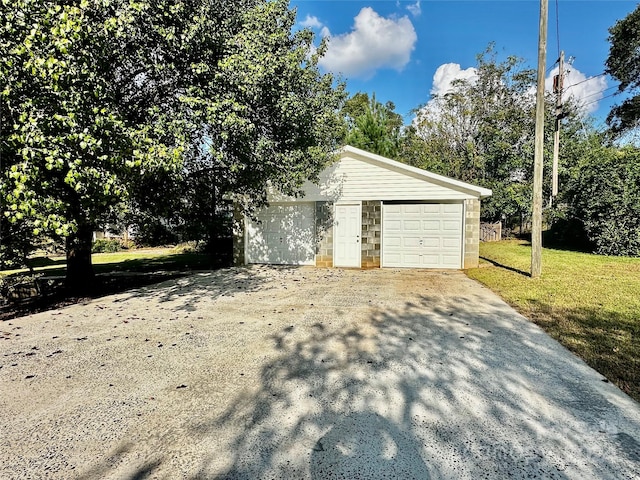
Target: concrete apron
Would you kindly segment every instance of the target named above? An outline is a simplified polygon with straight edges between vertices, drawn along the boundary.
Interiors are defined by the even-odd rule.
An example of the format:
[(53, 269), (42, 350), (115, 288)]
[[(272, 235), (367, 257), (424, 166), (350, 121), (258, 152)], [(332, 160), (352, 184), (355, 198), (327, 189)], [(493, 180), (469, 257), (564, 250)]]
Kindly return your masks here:
[(1, 325), (8, 338), (0, 343), (0, 412), (0, 477), (99, 478), (308, 478), (313, 479), (408, 478), (640, 478), (640, 406), (487, 290), (460, 273), (389, 269), (364, 271), (329, 269), (252, 267), (205, 273), (171, 282), (9, 322)]

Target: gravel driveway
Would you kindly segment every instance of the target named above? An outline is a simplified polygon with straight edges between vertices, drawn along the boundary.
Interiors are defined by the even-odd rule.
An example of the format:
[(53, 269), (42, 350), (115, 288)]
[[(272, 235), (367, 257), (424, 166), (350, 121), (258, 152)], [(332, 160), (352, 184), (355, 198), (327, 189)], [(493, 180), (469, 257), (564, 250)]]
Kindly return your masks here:
[(207, 272), (78, 305), (0, 323), (0, 478), (233, 479), (288, 478), (330, 479), (385, 478), (449, 479), (467, 478), (640, 478), (640, 406), (488, 291), (459, 272), (381, 269), (366, 271), (330, 269), (253, 267)]

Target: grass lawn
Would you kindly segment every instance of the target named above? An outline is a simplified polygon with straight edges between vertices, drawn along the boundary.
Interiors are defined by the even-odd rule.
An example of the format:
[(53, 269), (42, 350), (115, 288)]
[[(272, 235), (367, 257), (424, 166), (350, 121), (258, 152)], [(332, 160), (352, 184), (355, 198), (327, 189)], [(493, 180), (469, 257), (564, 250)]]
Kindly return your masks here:
[[(112, 253), (99, 253), (91, 255), (95, 273), (126, 272), (151, 272), (160, 270), (171, 271), (206, 269), (212, 268), (214, 263), (209, 255), (196, 253), (176, 253), (172, 248), (155, 248), (151, 249), (136, 249)], [(32, 260), (35, 272), (50, 276), (65, 275), (66, 261), (64, 257), (41, 257)], [(28, 273), (28, 269), (0, 271), (0, 277), (18, 273)]]
[(480, 244), (481, 268), (467, 270), (468, 276), (482, 283), (498, 294), (521, 313), (541, 326), (544, 330), (635, 399), (640, 401), (640, 258), (610, 257), (552, 249), (543, 249), (541, 278), (534, 280), (529, 277), (531, 248), (526, 241), (504, 241)]

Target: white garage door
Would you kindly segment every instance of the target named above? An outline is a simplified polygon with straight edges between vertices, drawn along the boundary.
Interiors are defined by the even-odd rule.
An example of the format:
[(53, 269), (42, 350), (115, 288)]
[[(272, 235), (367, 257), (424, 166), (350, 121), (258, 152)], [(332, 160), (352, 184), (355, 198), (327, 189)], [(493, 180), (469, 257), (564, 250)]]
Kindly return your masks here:
[(382, 267), (449, 268), (461, 268), (462, 246), (463, 204), (383, 204)]
[(259, 222), (248, 222), (247, 229), (247, 263), (285, 264), (298, 265), (315, 265), (314, 246), (314, 203), (288, 204), (272, 205), (257, 214)]

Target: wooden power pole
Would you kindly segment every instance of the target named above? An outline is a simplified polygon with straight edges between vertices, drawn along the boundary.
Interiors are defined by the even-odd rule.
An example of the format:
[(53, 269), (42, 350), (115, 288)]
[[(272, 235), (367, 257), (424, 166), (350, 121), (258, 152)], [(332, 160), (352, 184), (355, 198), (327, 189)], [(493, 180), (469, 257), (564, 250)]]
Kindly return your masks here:
[(542, 199), (544, 140), (544, 93), (546, 58), (548, 12), (548, 0), (540, 0), (539, 38), (538, 47), (538, 59), (536, 105), (535, 142), (533, 187), (532, 234), (531, 278), (540, 278), (542, 267)]
[(563, 116), (562, 111), (562, 96), (564, 80), (564, 51), (561, 51), (559, 59), (559, 73), (554, 79), (554, 92), (556, 96), (555, 128), (554, 133), (554, 144), (552, 170), (552, 197), (554, 200), (558, 193), (558, 164), (559, 154), (560, 132), (560, 124)]

